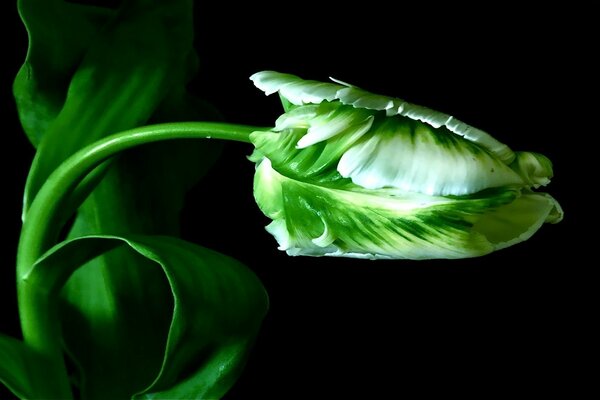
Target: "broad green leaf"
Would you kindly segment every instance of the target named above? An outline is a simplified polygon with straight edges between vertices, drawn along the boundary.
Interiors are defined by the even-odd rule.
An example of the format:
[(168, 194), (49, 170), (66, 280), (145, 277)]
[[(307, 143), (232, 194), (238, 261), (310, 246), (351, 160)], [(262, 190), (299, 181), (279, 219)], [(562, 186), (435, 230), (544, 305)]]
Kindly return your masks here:
[(202, 363), (199, 368), (192, 370), (191, 374), (170, 387), (154, 392), (137, 395), (134, 399), (217, 399), (223, 396), (230, 387), (234, 384), (244, 365), (244, 361), (252, 344), (252, 340), (246, 341), (240, 339), (232, 340), (230, 344), (224, 344), (208, 356)]
[[(117, 371), (103, 374), (101, 379), (89, 383), (99, 387), (126, 388), (146, 381), (152, 373), (151, 364), (156, 366), (162, 361), (161, 344), (165, 339), (167, 323), (169, 316), (168, 285), (159, 271), (152, 267), (152, 262), (129, 251), (119, 249), (90, 261), (90, 267), (77, 271), (63, 292), (65, 308), (63, 319), (70, 322), (65, 328), (66, 342), (70, 352), (79, 357), (93, 355), (95, 368), (101, 371), (109, 370), (112, 364), (134, 365), (142, 358), (147, 359), (148, 369), (135, 368), (123, 383), (124, 376)], [(132, 151), (113, 161), (112, 167), (80, 209), (69, 237), (75, 237), (88, 234), (117, 233), (179, 234), (179, 215), (187, 190), (206, 169), (207, 163), (219, 153), (209, 154), (195, 143), (174, 142), (146, 146)], [(103, 340), (109, 340), (111, 346), (116, 346), (123, 351), (113, 353), (105, 352)], [(99, 314), (106, 315), (101, 326), (94, 317)], [(131, 311), (145, 308), (146, 313)]]
[[(162, 275), (170, 292), (154, 294), (170, 307), (162, 343), (157, 343), (158, 347), (144, 347), (148, 342), (145, 336), (152, 333), (134, 330), (125, 333), (133, 336), (131, 343), (143, 349), (138, 358), (127, 363), (122, 362), (122, 352), (136, 351), (136, 348), (124, 348), (108, 318), (119, 318), (122, 305), (118, 302), (112, 304), (113, 314), (108, 316), (100, 306), (96, 308), (97, 314), (91, 316), (90, 323), (96, 325), (99, 335), (86, 354), (72, 355), (82, 374), (81, 398), (187, 398), (210, 399), (221, 397), (233, 383), (240, 372), (268, 305), (267, 296), (259, 280), (249, 269), (229, 257), (175, 238), (155, 236), (92, 236), (64, 242), (47, 252), (33, 268), (27, 279), (33, 282), (54, 282), (57, 287), (66, 280), (76, 279), (78, 273), (95, 267), (91, 262), (79, 267), (83, 263), (118, 245), (126, 246), (114, 250), (131, 252), (148, 261), (148, 265), (141, 267), (137, 265), (124, 267), (153, 269)], [(139, 309), (127, 310), (129, 319), (119, 321), (131, 328), (138, 314), (148, 314), (153, 311), (141, 304)], [(122, 287), (117, 299), (126, 298), (132, 288)], [(80, 296), (94, 303), (93, 294), (81, 292)], [(140, 380), (139, 370), (149, 371), (144, 382)], [(100, 353), (111, 353), (112, 364), (104, 364), (107, 358)], [(62, 329), (69, 329), (70, 320), (64, 320)], [(77, 335), (72, 335), (66, 340), (77, 341)], [(156, 355), (147, 353), (157, 352), (161, 362), (156, 363)], [(101, 366), (96, 363), (96, 357), (100, 357)]]
[[(44, 179), (61, 161), (84, 145), (103, 136), (149, 122), (216, 119), (216, 112), (186, 91), (185, 86), (196, 70), (198, 62), (192, 48), (192, 2), (188, 0), (166, 1), (125, 1), (118, 11), (102, 11), (93, 7), (53, 2), (53, 12), (40, 12), (48, 3), (43, 0), (29, 0), (22, 3), (20, 12), (30, 31), (30, 55), (15, 83), (15, 92), (23, 125), (34, 124), (28, 131), (38, 149), (26, 195), (25, 209)], [(117, 249), (90, 262), (94, 267), (79, 270), (63, 290), (66, 346), (77, 359), (84, 359), (93, 352), (94, 368), (104, 373), (102, 380), (88, 381), (88, 386), (109, 387), (121, 392), (148, 380), (162, 361), (161, 345), (166, 337), (170, 311), (169, 289), (162, 273), (151, 266), (152, 262), (129, 251)], [(195, 141), (155, 144), (133, 150), (105, 166), (79, 186), (64, 208), (64, 221), (94, 187), (96, 189), (82, 205), (69, 234), (71, 238), (87, 234), (118, 233), (178, 234), (180, 211), (186, 191), (197, 182), (218, 155), (220, 144)], [(52, 38), (77, 35), (72, 31), (82, 24), (89, 24), (88, 35), (76, 46), (67, 40), (57, 45)], [(115, 364), (130, 366), (142, 358), (146, 359), (149, 368), (133, 368), (128, 380), (110, 367)], [(74, 52), (72, 56), (60, 58), (60, 64), (55, 68), (50, 64), (56, 57), (47, 53), (56, 46), (55, 53)], [(122, 350), (116, 353), (103, 351), (106, 342)], [(105, 17), (89, 21), (83, 17), (97, 12)], [(50, 26), (55, 32), (51, 39), (43, 27)], [(71, 7), (79, 13), (68, 13), (62, 7)], [(105, 315), (105, 319), (98, 323), (97, 315)], [(54, 86), (45, 85), (46, 81), (56, 82)], [(136, 312), (143, 307), (148, 313)], [(35, 75), (26, 71), (41, 71)]]
[(114, 11), (106, 9), (70, 3), (64, 0), (17, 0), (18, 8), (29, 37), (29, 46), (26, 59), (18, 73), (14, 83), (14, 93), (22, 126), (29, 139), (36, 147), (60, 111), (64, 103), (69, 85), (74, 72), (98, 34), (114, 15)]
[[(168, 2), (162, 1), (145, 4), (130, 1), (121, 11), (110, 16), (85, 44), (79, 58), (73, 57), (59, 69), (67, 78), (54, 81), (65, 83), (61, 89), (70, 91), (65, 103), (56, 106), (61, 110), (55, 120), (48, 119), (49, 130), (44, 134), (34, 170), (39, 182), (63, 158), (96, 138), (152, 120), (211, 119), (206, 106), (201, 104), (186, 93), (184, 86), (195, 69), (196, 60), (192, 52), (191, 1)], [(196, 142), (155, 145), (136, 150), (114, 162), (108, 172), (99, 174), (103, 180), (97, 190), (83, 206), (71, 233), (71, 237), (86, 233), (119, 232), (177, 233), (179, 214), (185, 193), (200, 177), (218, 154), (214, 143), (206, 144)], [(164, 280), (151, 270), (135, 274), (133, 266), (148, 264), (145, 259), (122, 252), (95, 260), (99, 266), (85, 279), (81, 273), (68, 287), (75, 293), (95, 293), (93, 305), (84, 299), (80, 305), (70, 297), (69, 315), (80, 324), (71, 324), (73, 332), (89, 338), (91, 343), (97, 332), (89, 324), (89, 314), (100, 304), (107, 306), (116, 302), (114, 290), (120, 287), (136, 288), (129, 297), (119, 300), (134, 309), (145, 303), (150, 308), (156, 293), (166, 290)], [(153, 332), (145, 335), (149, 344), (162, 341), (160, 330), (152, 329), (169, 304), (157, 304), (149, 315), (140, 316), (137, 326), (140, 332)], [(25, 21), (43, 25), (44, 16), (52, 18), (53, 14), (37, 14), (30, 2), (23, 5), (22, 15)], [(68, 209), (75, 207), (98, 182), (91, 178), (81, 189)], [(26, 65), (43, 71), (50, 70), (46, 57), (30, 57)], [(35, 50), (36, 40), (43, 40), (41, 30), (31, 32), (31, 52)], [(123, 352), (121, 359), (135, 359), (140, 351)], [(62, 23), (54, 27), (70, 33), (71, 25), (59, 18)], [(27, 82), (33, 85), (35, 76), (19, 76), (17, 82)], [(123, 337), (123, 348), (134, 348), (132, 341)], [(44, 88), (37, 84), (32, 92), (43, 94)], [(86, 346), (71, 350), (82, 354), (88, 351)], [(134, 283), (144, 279), (149, 290)], [(76, 9), (89, 11), (95, 8), (77, 5)], [(21, 110), (25, 114), (32, 110), (26, 103)], [(82, 22), (73, 14), (73, 26)], [(117, 332), (118, 319), (110, 322)], [(126, 316), (126, 306), (121, 313)]]
[[(74, 273), (63, 289), (62, 296), (61, 319), (66, 350), (82, 369), (84, 374), (74, 377), (75, 384), (79, 386), (84, 399), (124, 398), (146, 387), (154, 378), (161, 365), (173, 306), (173, 299), (163, 273), (155, 268), (153, 262), (123, 248), (117, 248), (92, 260)], [(143, 369), (139, 366), (140, 360), (144, 365)]]
[[(173, 109), (172, 104), (183, 104), (186, 93), (184, 88), (197, 64), (192, 48), (192, 2), (188, 0), (169, 1), (164, 0), (149, 2), (125, 2), (117, 12), (109, 12), (110, 18), (103, 18), (99, 28), (96, 19), (87, 40), (71, 46), (78, 55), (69, 57), (58, 65), (56, 75), (21, 73), (16, 79), (15, 92), (24, 126), (30, 121), (43, 121), (44, 128), (36, 128), (38, 149), (27, 184), (25, 196), (25, 211), (41, 185), (58, 164), (82, 147), (106, 135), (146, 123), (154, 116), (159, 108)], [(30, 53), (43, 55), (28, 57), (23, 70), (53, 71), (52, 58), (42, 57), (47, 54), (39, 50), (46, 42), (39, 37), (43, 30), (30, 28)], [(34, 5), (43, 1), (28, 0), (21, 4), (22, 17), (27, 25), (37, 27), (53, 17), (63, 9), (47, 14), (37, 13)], [(50, 24), (57, 31), (56, 36), (73, 35), (72, 27), (90, 23), (78, 14), (73, 14), (71, 23), (58, 18), (60, 25)], [(52, 100), (55, 113), (36, 111), (37, 106), (51, 101), (39, 100), (40, 96)], [(38, 74), (40, 79), (54, 81), (61, 89), (53, 90), (38, 82)], [(92, 12), (95, 7), (76, 5), (76, 9)], [(58, 57), (68, 47), (54, 45)], [(164, 118), (173, 119), (169, 112), (161, 112)], [(27, 102), (18, 99), (34, 96), (34, 100)], [(65, 96), (55, 95), (60, 90)]]
[(37, 383), (39, 379), (43, 379), (43, 361), (25, 346), (23, 342), (0, 333), (0, 383), (5, 385), (9, 389), (19, 398), (35, 398), (39, 396), (36, 390), (38, 387)]

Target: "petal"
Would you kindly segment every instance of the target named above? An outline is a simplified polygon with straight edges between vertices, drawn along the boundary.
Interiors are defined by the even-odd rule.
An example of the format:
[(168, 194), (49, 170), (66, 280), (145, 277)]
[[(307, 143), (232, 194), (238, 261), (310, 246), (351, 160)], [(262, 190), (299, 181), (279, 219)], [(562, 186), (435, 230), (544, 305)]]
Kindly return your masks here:
[(485, 132), (462, 122), (447, 114), (407, 102), (403, 100), (380, 95), (372, 94), (364, 90), (354, 87), (348, 87), (339, 90), (336, 94), (336, 98), (341, 102), (359, 108), (363, 108), (375, 110), (385, 110), (387, 116), (401, 115), (410, 119), (423, 122), (435, 128), (446, 127), (449, 131), (477, 144), (484, 147), (493, 153), (506, 163), (511, 162), (514, 157), (512, 150), (504, 144), (498, 141)]
[[(519, 197), (519, 191), (511, 189), (491, 189), (474, 195), (452, 198), (433, 196), (383, 189), (375, 191), (365, 190), (359, 187), (326, 187), (291, 179), (280, 174), (266, 161), (260, 165), (256, 175), (255, 195), (262, 210), (280, 207), (273, 215), (280, 215), (267, 228), (277, 239), (280, 249), (291, 255), (338, 256), (361, 258), (427, 259), (436, 258), (459, 258), (479, 256), (526, 239), (542, 224), (551, 211), (550, 202), (545, 195), (529, 194)], [(278, 200), (271, 203), (260, 192), (264, 189), (263, 182), (277, 186)], [(503, 214), (514, 214), (514, 218), (503, 223)]]
[(394, 99), (389, 97), (373, 94), (355, 87), (346, 87), (336, 91), (336, 98), (340, 100), (342, 104), (351, 105), (356, 108), (361, 108), (382, 111), (394, 108)]
[(500, 142), (484, 131), (469, 125), (453, 117), (451, 117), (445, 125), (448, 130), (472, 142), (484, 147), (496, 155), (500, 159), (506, 163), (510, 163), (514, 158), (514, 153), (508, 146)]
[(285, 74), (273, 71), (262, 71), (252, 75), (250, 79), (254, 84), (258, 88), (264, 92), (268, 96), (279, 91), (281, 87), (287, 84), (291, 81), (295, 81), (297, 77), (289, 74)]
[(425, 124), (409, 120), (397, 116), (388, 118), (374, 128), (358, 143), (345, 152), (338, 165), (338, 170), (341, 176), (349, 178), (356, 184), (368, 189), (390, 187), (433, 195), (463, 195), (476, 192), (488, 188), (509, 185), (523, 185), (523, 181), (519, 175), (496, 157), (478, 146), (444, 129), (436, 130)]
[(307, 132), (298, 142), (296, 147), (299, 149), (305, 148), (314, 144), (322, 142), (335, 136), (341, 133), (348, 134), (351, 130), (361, 136), (369, 130), (373, 122), (373, 115), (365, 116), (359, 113), (344, 111), (336, 112), (326, 115), (321, 118), (315, 118), (309, 125)]
[(293, 104), (298, 105), (309, 103), (318, 104), (325, 100), (330, 101), (334, 100), (336, 92), (339, 90), (340, 86), (335, 84), (319, 82), (320, 81), (303, 80), (296, 76), (272, 71), (264, 71), (253, 74), (250, 78), (257, 88), (264, 91), (266, 95), (278, 92)]
[(281, 131), (290, 128), (304, 128), (308, 129), (310, 126), (310, 121), (318, 117), (319, 115), (319, 110), (323, 108), (318, 105), (308, 105), (294, 108), (280, 116), (276, 121), (274, 131)]
[(259, 153), (270, 159), (275, 169), (287, 176), (291, 176), (301, 180), (310, 180), (323, 182), (343, 179), (339, 174), (336, 167), (342, 155), (370, 129), (374, 119), (367, 110), (356, 110), (338, 103), (325, 103), (320, 105), (310, 105), (300, 106), (281, 116), (277, 121), (275, 131), (258, 131), (253, 133), (250, 138)]
[(549, 195), (544, 193), (531, 193), (523, 195), (514, 201), (482, 216), (474, 225), (474, 230), (484, 235), (489, 242), (493, 245), (495, 250), (503, 249), (528, 239), (546, 222), (556, 223), (562, 219), (562, 209), (556, 200)]
[(310, 103), (319, 104), (325, 101), (329, 102), (338, 100), (343, 104), (358, 108), (379, 111), (385, 111), (387, 116), (401, 115), (410, 119), (422, 122), (436, 128), (444, 127), (451, 132), (485, 148), (507, 164), (513, 162), (514, 154), (510, 148), (483, 131), (467, 124), (447, 114), (443, 113), (396, 98), (371, 93), (341, 81), (331, 78), (335, 82), (334, 84), (308, 80), (303, 80), (295, 75), (279, 73), (272, 71), (264, 71), (254, 74), (250, 78), (258, 88), (262, 90), (268, 95), (277, 92), (293, 104), (298, 105)]
[(255, 199), (261, 210), (266, 216), (274, 220), (277, 220), (284, 217), (283, 206), (283, 200), (280, 183), (278, 179), (278, 175), (269, 173), (268, 171), (272, 170), (270, 159), (264, 158), (257, 166), (254, 182), (254, 191)]
[(548, 158), (539, 153), (527, 152), (516, 152), (514, 160), (510, 167), (517, 172), (528, 185), (537, 188), (548, 184), (553, 175), (552, 163)]

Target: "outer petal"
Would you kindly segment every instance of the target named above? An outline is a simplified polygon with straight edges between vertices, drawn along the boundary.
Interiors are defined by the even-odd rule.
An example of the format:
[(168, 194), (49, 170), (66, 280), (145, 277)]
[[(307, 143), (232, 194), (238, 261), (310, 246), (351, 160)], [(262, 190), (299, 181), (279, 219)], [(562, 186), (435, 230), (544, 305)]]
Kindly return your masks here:
[(473, 229), (484, 235), (494, 247), (494, 250), (499, 250), (529, 239), (545, 222), (556, 223), (562, 220), (563, 214), (561, 207), (556, 200), (546, 193), (526, 193), (513, 202), (488, 213), (476, 222)]
[(508, 146), (500, 142), (487, 133), (469, 125), (447, 114), (443, 113), (396, 98), (374, 94), (364, 90), (332, 78), (336, 84), (325, 83), (309, 80), (303, 80), (295, 75), (279, 73), (272, 71), (265, 71), (254, 74), (250, 78), (258, 88), (262, 90), (268, 95), (277, 92), (296, 106), (310, 103), (319, 104), (325, 101), (333, 101), (338, 100), (343, 104), (350, 105), (356, 108), (368, 109), (378, 111), (385, 111), (388, 116), (400, 115), (411, 119), (425, 123), (435, 128), (445, 127), (448, 131), (453, 133), (485, 148), (507, 164), (514, 160), (514, 154)]
[(525, 183), (519, 175), (491, 153), (467, 140), (452, 134), (445, 129), (433, 129), (428, 125), (395, 116), (387, 119), (369, 132), (365, 139), (345, 152), (338, 165), (338, 170), (342, 176), (351, 178), (354, 183), (369, 189), (391, 187), (433, 195), (461, 195), (474, 193), (487, 188), (509, 185), (521, 186)]
[[(361, 258), (427, 259), (434, 258), (459, 258), (479, 256), (527, 239), (547, 220), (560, 211), (554, 199), (544, 194), (529, 193), (520, 195), (518, 189), (500, 189), (488, 190), (474, 195), (451, 198), (425, 195), (389, 190), (365, 190), (358, 187), (332, 188), (293, 180), (278, 173), (273, 169), (268, 159), (264, 159), (258, 167), (255, 179), (255, 194), (258, 204), (265, 213), (278, 216), (266, 229), (278, 240), (281, 249), (291, 255), (338, 256)], [(276, 197), (262, 196), (262, 190), (278, 193)]]
[(461, 195), (473, 193), (487, 188), (508, 185), (522, 186), (531, 181), (528, 173), (516, 172), (486, 149), (450, 132), (444, 127), (436, 129), (427, 124), (400, 116), (387, 117), (383, 113), (365, 109), (358, 109), (337, 102), (298, 106), (284, 114), (277, 120), (274, 132), (256, 132), (251, 138), (258, 151), (271, 160), (275, 169), (285, 175), (301, 180), (326, 180), (348, 178), (356, 184), (368, 189), (388, 187), (434, 195)]
[(317, 181), (321, 183), (335, 181), (342, 179), (337, 170), (337, 165), (343, 154), (369, 130), (374, 118), (368, 110), (356, 110), (338, 103), (325, 103), (317, 106), (313, 105), (299, 106), (279, 118), (274, 131), (258, 131), (253, 133), (250, 138), (260, 154), (270, 159), (273, 165), (280, 173), (301, 180)]
[(387, 116), (401, 115), (415, 121), (419, 121), (429, 125), (435, 129), (443, 127), (453, 133), (485, 148), (495, 155), (504, 162), (511, 162), (514, 157), (512, 150), (504, 144), (498, 141), (486, 132), (471, 126), (447, 114), (437, 111), (396, 98), (373, 94), (362, 89), (351, 86), (341, 89), (336, 93), (336, 97), (341, 103), (351, 105), (357, 108), (363, 108), (377, 110), (385, 110)]
[(253, 74), (250, 78), (254, 83), (256, 87), (264, 91), (266, 95), (278, 92), (294, 105), (301, 105), (309, 103), (318, 104), (324, 101), (330, 101), (335, 100), (335, 96), (341, 85), (308, 80), (304, 80), (294, 75), (281, 73), (273, 71), (263, 71)]

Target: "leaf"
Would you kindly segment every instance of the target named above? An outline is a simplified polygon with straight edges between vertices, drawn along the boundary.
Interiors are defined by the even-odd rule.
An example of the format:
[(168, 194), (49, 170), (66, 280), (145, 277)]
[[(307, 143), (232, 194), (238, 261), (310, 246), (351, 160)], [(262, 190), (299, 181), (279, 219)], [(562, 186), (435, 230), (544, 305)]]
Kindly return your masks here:
[[(70, 322), (64, 333), (68, 339), (75, 336), (78, 340), (67, 340), (68, 351), (80, 358), (89, 356), (92, 348), (99, 347), (94, 353), (94, 368), (107, 372), (113, 364), (129, 365), (133, 373), (126, 377), (115, 370), (90, 384), (105, 387), (121, 388), (138, 387), (137, 382), (146, 382), (153, 373), (152, 365), (158, 368), (162, 359), (161, 349), (166, 337), (171, 305), (165, 298), (170, 298), (168, 285), (161, 272), (152, 267), (152, 262), (130, 251), (119, 249), (92, 260), (89, 267), (78, 271), (63, 292), (65, 308), (64, 315)], [(133, 150), (113, 161), (112, 167), (80, 209), (69, 237), (106, 233), (115, 234), (138, 233), (179, 235), (180, 212), (186, 192), (204, 173), (218, 153), (218, 147), (206, 146), (202, 143), (182, 141), (149, 145)], [(103, 337), (123, 351), (112, 353), (104, 351)], [(133, 367), (141, 357), (146, 357), (148, 369)], [(106, 316), (101, 326), (94, 322), (94, 315), (99, 312)], [(143, 307), (146, 313), (135, 312)], [(107, 330), (112, 332), (110, 338), (105, 334)], [(128, 296), (121, 295), (125, 289)], [(149, 353), (155, 357), (150, 361)], [(117, 310), (113, 304), (120, 304)]]
[(35, 384), (39, 379), (43, 379), (43, 361), (25, 346), (23, 342), (0, 333), (0, 382), (13, 392), (18, 398), (34, 398), (39, 397), (35, 390), (39, 386)]
[(112, 10), (75, 4), (62, 0), (18, 0), (19, 13), (27, 30), (29, 38), (29, 47), (26, 59), (19, 71), (14, 83), (14, 93), (22, 125), (29, 139), (36, 147), (63, 106), (71, 78), (85, 54), (99, 32), (114, 15)]
[(237, 340), (228, 345), (224, 345), (209, 355), (199, 368), (192, 370), (191, 374), (174, 385), (166, 389), (155, 392), (141, 394), (134, 397), (136, 399), (216, 399), (222, 397), (235, 382), (237, 377), (240, 373), (252, 341)]
[[(53, 57), (29, 57), (24, 68), (42, 73), (19, 75), (15, 83), (16, 99), (31, 98), (31, 102), (19, 101), (22, 124), (44, 119), (44, 126), (36, 129), (39, 146), (25, 200), (25, 210), (45, 177), (66, 157), (93, 140), (117, 131), (149, 122), (185, 120), (209, 120), (218, 118), (214, 110), (187, 92), (185, 86), (196, 70), (198, 62), (192, 47), (192, 2), (188, 0), (166, 1), (125, 1), (119, 10), (106, 12), (106, 18), (95, 20), (88, 38), (76, 46), (67, 40), (60, 44), (45, 42), (43, 26), (48, 25), (56, 30), (53, 37), (76, 36), (72, 28), (88, 21), (81, 16), (95, 14), (94, 7), (75, 5), (83, 14), (65, 14), (72, 18), (71, 22), (62, 18), (62, 8), (54, 13), (38, 13), (34, 3), (46, 3), (42, 0), (23, 1), (21, 13), (25, 22), (38, 28), (30, 32), (30, 54), (57, 47), (56, 52), (72, 51), (78, 54), (67, 58), (56, 68), (52, 68)], [(94, 367), (104, 372), (104, 380), (92, 384), (125, 390), (149, 379), (162, 360), (161, 346), (167, 335), (171, 304), (163, 299), (168, 298), (169, 288), (163, 274), (152, 267), (152, 262), (130, 251), (118, 249), (90, 261), (95, 266), (77, 271), (63, 292), (63, 316), (71, 322), (64, 331), (69, 351), (78, 358), (86, 358), (94, 345), (100, 346), (94, 351)], [(178, 235), (180, 214), (185, 194), (203, 175), (219, 154), (220, 143), (195, 141), (154, 144), (135, 149), (116, 159), (87, 179), (69, 199), (61, 220), (66, 220), (84, 199), (69, 235), (138, 233)], [(129, 379), (109, 369), (112, 364), (133, 365), (146, 353), (155, 354), (147, 369), (133, 369)], [(114, 353), (102, 351), (103, 339), (119, 344), (120, 352)], [(52, 101), (56, 113), (46, 113), (35, 109), (44, 100)], [(102, 312), (106, 317), (100, 325), (94, 317)], [(47, 87), (39, 79), (56, 82), (56, 86)], [(115, 337), (102, 336), (109, 329)], [(115, 303), (120, 305), (118, 312), (113, 311)], [(136, 312), (144, 306), (146, 313)], [(122, 295), (124, 287), (129, 294)]]
[[(151, 262), (153, 268), (162, 274), (170, 290), (172, 308), (165, 338), (159, 351), (162, 363), (153, 366), (153, 357), (140, 353), (134, 365), (120, 363), (120, 352), (131, 350), (121, 348), (111, 324), (105, 324), (107, 316), (100, 312), (92, 317), (92, 323), (105, 329), (84, 357), (74, 357), (82, 372), (82, 398), (125, 398), (136, 394), (136, 398), (179, 398), (217, 398), (223, 395), (233, 383), (243, 367), (248, 352), (268, 307), (266, 292), (257, 277), (242, 264), (221, 254), (175, 238), (155, 236), (90, 236), (61, 243), (46, 253), (36, 264), (27, 278), (31, 282), (53, 282), (59, 287), (69, 276), (94, 267), (91, 263), (78, 267), (84, 262), (119, 244), (125, 244), (127, 250)], [(117, 387), (107, 386), (125, 383), (136, 376), (137, 370), (150, 370), (155, 367), (149, 380)], [(102, 352), (112, 354), (113, 363), (100, 368), (94, 359)], [(141, 310), (128, 310), (128, 315), (146, 314), (149, 310), (142, 306)], [(119, 321), (132, 329), (134, 319)], [(108, 380), (103, 375), (121, 377), (119, 382)], [(121, 304), (113, 304), (113, 311), (119, 315)], [(143, 345), (145, 340), (143, 331), (136, 339)], [(91, 301), (90, 293), (80, 292), (80, 296)], [(121, 288), (120, 296), (128, 296), (127, 288)], [(63, 328), (69, 329), (69, 320), (63, 320)], [(77, 342), (77, 335), (71, 335), (68, 340)], [(144, 348), (149, 353), (155, 348)]]
[[(188, 0), (169, 1), (163, 0), (150, 2), (125, 2), (117, 12), (109, 12), (110, 16), (81, 43), (74, 44), (67, 40), (64, 45), (48, 45), (55, 51), (49, 55), (38, 49), (46, 42), (37, 37), (46, 33), (39, 29), (30, 29), (31, 56), (26, 60), (24, 71), (59, 70), (53, 75), (26, 73), (19, 74), (15, 83), (15, 93), (24, 127), (32, 121), (43, 121), (44, 128), (36, 127), (38, 150), (26, 186), (25, 211), (40, 187), (52, 171), (69, 156), (84, 146), (107, 135), (146, 123), (169, 95), (177, 101), (186, 94), (184, 86), (195, 69), (196, 62), (192, 47), (192, 3)], [(21, 3), (21, 12), (26, 25), (36, 27), (45, 22), (56, 30), (55, 37), (74, 34), (71, 29), (87, 22), (81, 20), (81, 13), (69, 14), (73, 21), (65, 21), (55, 15), (63, 9), (56, 11), (57, 3), (50, 14), (38, 13), (33, 5), (41, 2), (31, 0)], [(68, 57), (69, 63), (52, 64), (54, 58), (69, 50), (69, 43), (80, 57)], [(37, 79), (53, 79), (62, 85), (59, 89), (45, 87)], [(36, 112), (38, 108), (51, 101), (56, 113)], [(63, 24), (56, 25), (43, 19), (55, 17)], [(76, 9), (95, 10), (95, 7), (76, 5)], [(32, 57), (39, 52), (49, 57)], [(32, 98), (32, 101), (20, 101), (25, 97)], [(54, 92), (64, 93), (62, 97)]]

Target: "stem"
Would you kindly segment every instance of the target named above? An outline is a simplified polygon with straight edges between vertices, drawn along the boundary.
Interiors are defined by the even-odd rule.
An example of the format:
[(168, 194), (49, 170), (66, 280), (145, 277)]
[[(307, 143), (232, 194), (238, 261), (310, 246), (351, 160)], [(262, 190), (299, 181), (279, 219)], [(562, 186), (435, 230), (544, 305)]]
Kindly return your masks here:
[(58, 317), (58, 299), (45, 288), (27, 281), (25, 277), (38, 259), (53, 245), (61, 228), (54, 218), (77, 185), (95, 168), (109, 158), (123, 151), (140, 145), (164, 140), (210, 138), (249, 142), (249, 134), (262, 128), (220, 123), (192, 122), (161, 124), (136, 128), (118, 133), (105, 138), (82, 149), (66, 160), (53, 172), (37, 194), (24, 220), (17, 253), (17, 286), (19, 310), (23, 337), (26, 344), (49, 361), (47, 383), (44, 393), (49, 398), (60, 398), (71, 399), (72, 395), (62, 352), (60, 325)]

